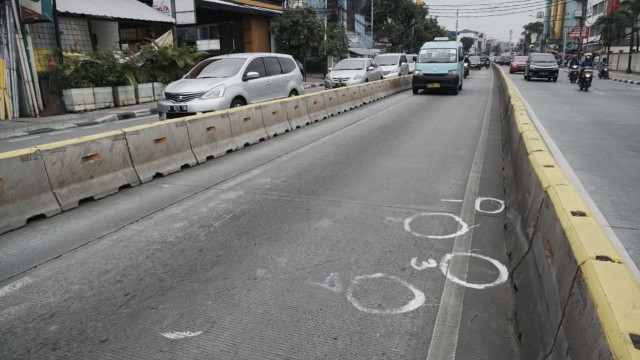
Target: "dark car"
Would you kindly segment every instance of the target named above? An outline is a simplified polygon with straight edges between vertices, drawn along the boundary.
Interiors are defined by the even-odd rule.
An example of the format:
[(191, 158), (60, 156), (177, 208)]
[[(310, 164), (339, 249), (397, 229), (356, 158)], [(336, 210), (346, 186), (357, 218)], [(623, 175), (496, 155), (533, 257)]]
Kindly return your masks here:
[(499, 64), (502, 65), (509, 65), (511, 61), (511, 57), (510, 56), (506, 56), (502, 55), (504, 56), (500, 56)]
[(469, 56), (469, 67), (472, 68), (478, 69), (482, 69), (482, 68), (484, 64), (481, 59), (480, 56), (472, 55), (474, 56)]
[(557, 81), (559, 69), (555, 58), (552, 54), (544, 53), (531, 53), (528, 58), (526, 64), (524, 78), (528, 81), (534, 78), (545, 78), (549, 81), (553, 80), (555, 82)]

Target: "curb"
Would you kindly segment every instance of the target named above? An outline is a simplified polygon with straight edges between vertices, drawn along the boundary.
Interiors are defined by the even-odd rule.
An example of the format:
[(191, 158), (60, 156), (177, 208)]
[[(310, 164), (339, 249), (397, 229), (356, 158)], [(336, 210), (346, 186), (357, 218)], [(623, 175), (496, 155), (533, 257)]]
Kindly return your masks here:
[(94, 120), (86, 120), (80, 119), (74, 124), (64, 124), (64, 122), (57, 124), (44, 125), (40, 128), (34, 129), (30, 129), (27, 127), (20, 129), (11, 129), (5, 132), (0, 132), (0, 140), (4, 140), (23, 136), (39, 134), (77, 127), (96, 125), (109, 122), (115, 122), (119, 120), (124, 120), (158, 114), (157, 108), (150, 108), (148, 109), (144, 109), (133, 111), (127, 111), (116, 114), (110, 114)]
[(640, 85), (640, 81), (626, 79), (616, 78), (612, 78), (610, 79), (614, 81), (627, 83), (629, 84)]

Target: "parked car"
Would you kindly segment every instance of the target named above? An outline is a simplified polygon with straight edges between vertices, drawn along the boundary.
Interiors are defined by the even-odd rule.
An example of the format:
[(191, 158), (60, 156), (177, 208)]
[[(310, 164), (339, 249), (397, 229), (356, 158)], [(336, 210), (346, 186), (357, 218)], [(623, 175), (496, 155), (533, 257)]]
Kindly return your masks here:
[(509, 73), (521, 72), (525, 72), (526, 62), (528, 58), (527, 56), (515, 56), (513, 60), (513, 61), (510, 62), (509, 67)]
[(500, 56), (499, 64), (502, 65), (509, 65), (511, 60), (511, 58), (510, 56), (502, 55), (504, 56)]
[(290, 55), (271, 53), (238, 53), (209, 58), (200, 62), (181, 79), (171, 83), (165, 88), (158, 103), (158, 112), (160, 119), (182, 117), (195, 114), (242, 106), (255, 103), (304, 94), (302, 75), (295, 61)]
[(365, 58), (348, 58), (340, 61), (332, 68), (325, 78), (325, 88), (329, 89), (334, 88), (353, 85), (382, 79), (382, 69), (373, 59)]
[(416, 54), (406, 54), (406, 56), (409, 68), (409, 73), (412, 74), (415, 70), (416, 64), (418, 57), (418, 55)]
[(397, 53), (390, 53), (386, 54), (379, 55), (374, 58), (375, 62), (382, 68), (383, 74), (383, 78), (388, 78), (392, 77), (408, 75), (409, 73), (409, 66), (405, 54)]
[(482, 69), (483, 65), (484, 65), (480, 57), (481, 56), (471, 55), (473, 56), (469, 56), (469, 67), (474, 69), (478, 69), (478, 70)]
[(526, 62), (524, 78), (527, 80), (534, 78), (545, 78), (549, 81), (553, 80), (555, 82), (557, 81), (559, 69), (555, 58), (552, 54), (544, 53), (530, 53)]

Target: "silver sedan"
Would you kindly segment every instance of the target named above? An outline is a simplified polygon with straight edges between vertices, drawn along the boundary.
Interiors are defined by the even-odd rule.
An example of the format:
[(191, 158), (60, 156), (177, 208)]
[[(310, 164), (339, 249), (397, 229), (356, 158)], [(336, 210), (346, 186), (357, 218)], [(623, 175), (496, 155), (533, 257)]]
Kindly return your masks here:
[(358, 84), (382, 79), (382, 70), (373, 59), (357, 58), (350, 58), (348, 59), (344, 59), (337, 63), (334, 67), (329, 69), (329, 73), (325, 78), (325, 88), (329, 89), (334, 88)]

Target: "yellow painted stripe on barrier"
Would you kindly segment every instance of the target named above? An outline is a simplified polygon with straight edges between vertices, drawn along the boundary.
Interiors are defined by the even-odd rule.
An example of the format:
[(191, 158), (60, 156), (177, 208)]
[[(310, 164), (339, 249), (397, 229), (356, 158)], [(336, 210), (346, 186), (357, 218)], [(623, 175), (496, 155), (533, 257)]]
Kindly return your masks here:
[(604, 328), (607, 329), (607, 342), (610, 348), (614, 350), (615, 359), (623, 360), (632, 359), (636, 360), (640, 359), (640, 352), (637, 348), (640, 344), (640, 334), (638, 334), (638, 315), (640, 311), (640, 287), (629, 287), (629, 284), (635, 282), (634, 276), (625, 265), (610, 262), (596, 261), (587, 261), (583, 268), (585, 281), (588, 285), (589, 292), (598, 308), (598, 312)]
[(184, 118), (177, 118), (179, 119), (175, 119), (160, 121), (153, 122), (148, 124), (144, 124), (126, 128), (121, 130), (121, 131), (128, 132), (133, 132), (151, 128), (161, 126), (168, 124), (172, 124), (179, 123), (185, 121)]
[(533, 152), (529, 157), (534, 170), (541, 180), (541, 184), (545, 192), (550, 186), (557, 185), (570, 185), (570, 182), (553, 157), (547, 151), (542, 151), (540, 152)]
[(18, 157), (35, 153), (38, 149), (34, 147), (30, 148), (26, 148), (7, 152), (0, 153), (0, 160), (3, 160)]
[(94, 140), (101, 139), (108, 137), (114, 137), (123, 135), (123, 132), (116, 130), (117, 131), (112, 131), (76, 138), (45, 144), (37, 146), (37, 149), (45, 151), (46, 150), (50, 150), (67, 146), (81, 143)]
[[(593, 217), (587, 205), (572, 185), (553, 185), (546, 189), (555, 208), (562, 211), (555, 212), (569, 241), (572, 252), (583, 273), (589, 293), (596, 306), (597, 315), (603, 327), (607, 343), (615, 359), (640, 359), (640, 285), (623, 261), (601, 226)], [(513, 104), (519, 96), (513, 83), (501, 69), (502, 74)]]
[(541, 138), (538, 132), (534, 130), (527, 130), (521, 134), (523, 140), (527, 151), (527, 154), (531, 154), (535, 152), (548, 152), (548, 148), (544, 142)]

